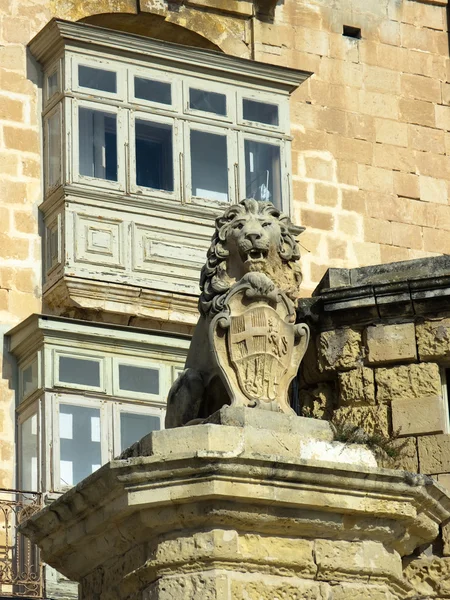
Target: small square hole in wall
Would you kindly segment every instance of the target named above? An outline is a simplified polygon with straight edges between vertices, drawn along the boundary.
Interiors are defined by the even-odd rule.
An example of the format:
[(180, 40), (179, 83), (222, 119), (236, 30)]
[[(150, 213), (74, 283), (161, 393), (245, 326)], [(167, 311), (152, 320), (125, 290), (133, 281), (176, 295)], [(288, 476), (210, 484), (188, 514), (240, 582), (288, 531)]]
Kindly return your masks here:
[(350, 37), (356, 39), (361, 39), (361, 29), (359, 28), (346, 25), (344, 25), (343, 28), (343, 36)]

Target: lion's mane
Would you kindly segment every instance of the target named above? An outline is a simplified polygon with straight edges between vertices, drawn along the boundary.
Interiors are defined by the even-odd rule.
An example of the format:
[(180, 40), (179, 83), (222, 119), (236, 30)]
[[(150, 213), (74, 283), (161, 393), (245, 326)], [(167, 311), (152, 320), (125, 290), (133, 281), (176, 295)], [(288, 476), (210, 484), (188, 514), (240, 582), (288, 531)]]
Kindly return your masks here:
[(288, 216), (280, 212), (271, 202), (260, 202), (253, 199), (246, 199), (238, 204), (230, 206), (215, 222), (215, 230), (207, 256), (206, 264), (202, 268), (200, 279), (201, 294), (199, 300), (199, 311), (205, 316), (215, 314), (221, 311), (227, 293), (235, 281), (229, 277), (226, 267), (226, 260), (229, 253), (225, 246), (227, 238), (236, 218), (248, 215), (265, 215), (277, 220), (280, 228), (281, 234), (277, 250), (281, 268), (267, 268), (266, 274), (270, 277), (275, 284), (293, 300), (297, 300), (302, 279), (302, 275), (299, 263), (300, 253), (299, 246), (289, 230), (291, 222)]

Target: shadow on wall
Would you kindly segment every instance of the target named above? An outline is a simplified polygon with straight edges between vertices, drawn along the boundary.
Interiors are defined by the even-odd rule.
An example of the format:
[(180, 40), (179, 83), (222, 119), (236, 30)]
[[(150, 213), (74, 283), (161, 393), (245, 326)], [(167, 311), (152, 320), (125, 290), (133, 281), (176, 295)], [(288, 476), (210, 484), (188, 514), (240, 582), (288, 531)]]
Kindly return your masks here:
[(152, 14), (145, 14), (106, 13), (89, 16), (80, 20), (82, 22), (98, 26), (122, 31), (180, 44), (212, 50), (221, 51), (218, 46), (203, 36), (195, 32), (176, 24), (166, 21), (164, 17)]

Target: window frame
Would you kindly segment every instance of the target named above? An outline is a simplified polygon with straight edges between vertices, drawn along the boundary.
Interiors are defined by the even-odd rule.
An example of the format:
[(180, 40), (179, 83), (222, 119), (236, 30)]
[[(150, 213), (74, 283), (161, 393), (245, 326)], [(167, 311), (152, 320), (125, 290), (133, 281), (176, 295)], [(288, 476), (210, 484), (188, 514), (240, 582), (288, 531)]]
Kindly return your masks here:
[(112, 406), (112, 421), (113, 431), (112, 435), (113, 443), (113, 456), (119, 456), (125, 448), (121, 449), (121, 425), (120, 418), (122, 413), (127, 413), (152, 416), (158, 417), (160, 420), (160, 430), (165, 429), (165, 420), (166, 410), (165, 406), (152, 406), (135, 404), (120, 402), (114, 402)]
[(61, 445), (60, 430), (60, 405), (65, 404), (73, 406), (98, 409), (100, 418), (100, 443), (101, 459), (100, 468), (105, 464), (112, 459), (111, 452), (111, 441), (108, 420), (108, 408), (106, 400), (89, 397), (87, 398), (81, 396), (70, 394), (63, 394), (55, 393), (50, 400), (53, 418), (52, 437), (52, 447), (50, 451), (52, 459), (53, 469), (53, 482), (52, 491), (67, 491), (76, 485), (76, 483), (71, 485), (61, 485), (60, 458)]
[[(88, 392), (94, 392), (102, 394), (107, 394), (107, 381), (110, 375), (108, 367), (108, 362), (103, 354), (97, 354), (90, 351), (84, 352), (71, 349), (54, 348), (52, 351), (52, 384), (54, 388), (58, 388), (73, 389)], [(99, 363), (99, 370), (100, 386), (91, 386), (87, 384), (80, 384), (61, 381), (59, 377), (59, 359), (61, 356), (71, 358), (85, 360), (93, 360)]]
[[(175, 201), (180, 197), (181, 189), (180, 173), (181, 171), (180, 160), (183, 150), (182, 135), (178, 119), (154, 113), (135, 110), (129, 116), (129, 151), (128, 185), (132, 193)], [(174, 191), (169, 191), (137, 185), (135, 134), (136, 129), (135, 125), (136, 119), (172, 126), (172, 151), (173, 183)]]
[[(277, 136), (287, 136), (290, 128), (289, 117), (289, 102), (287, 98), (281, 95), (275, 99), (273, 95), (261, 90), (249, 90), (238, 89), (236, 93), (237, 97), (237, 123), (250, 131), (256, 131), (261, 130), (262, 135), (269, 133), (277, 134)], [(275, 126), (254, 121), (244, 119), (243, 114), (243, 103), (244, 99), (267, 104), (278, 105), (278, 110), (279, 124)]]
[[(215, 123), (232, 124), (236, 122), (236, 99), (232, 84), (223, 84), (212, 78), (201, 77), (195, 78), (181, 74), (183, 94), (183, 105), (182, 114), (189, 116), (196, 117), (200, 119), (207, 119), (213, 125)], [(190, 88), (196, 89), (202, 91), (215, 93), (224, 95), (226, 100), (226, 115), (220, 115), (211, 112), (190, 108)]]
[[(93, 56), (89, 54), (79, 53), (74, 53), (70, 55), (70, 63), (71, 81), (68, 83), (72, 92), (78, 95), (83, 99), (88, 99), (97, 98), (101, 102), (105, 99), (121, 102), (126, 101), (126, 89), (127, 85), (126, 76), (126, 66), (119, 60), (115, 61), (99, 55)], [(84, 87), (79, 84), (79, 65), (95, 69), (108, 71), (116, 73), (116, 92), (111, 92)]]
[(278, 209), (289, 214), (291, 210), (290, 201), (291, 196), (290, 189), (290, 179), (286, 163), (287, 157), (291, 155), (287, 153), (285, 144), (279, 138), (270, 136), (256, 135), (252, 132), (246, 130), (239, 133), (239, 187), (243, 198), (247, 198), (246, 191), (246, 174), (245, 151), (245, 141), (248, 140), (265, 144), (274, 145), (280, 147), (280, 164), (281, 186), (281, 207), (274, 203)]
[[(112, 395), (116, 398), (145, 401), (145, 406), (160, 405), (165, 406), (165, 399), (171, 386), (169, 366), (168, 364), (154, 362), (150, 360), (138, 359), (131, 357), (120, 357), (114, 356), (112, 359)], [(119, 367), (121, 364), (134, 367), (142, 367), (155, 369), (159, 371), (159, 394), (155, 394), (131, 391), (120, 388)]]
[[(64, 114), (62, 102), (58, 102), (47, 112), (43, 119), (44, 157), (44, 192), (46, 196), (51, 195), (57, 188), (61, 186), (64, 180), (64, 139), (63, 128)], [(52, 185), (49, 184), (50, 163), (49, 124), (50, 119), (59, 112), (59, 124), (60, 146), (59, 175), (59, 181), (57, 181)]]
[[(124, 193), (126, 192), (126, 162), (125, 149), (128, 142), (127, 128), (124, 116), (124, 112), (122, 108), (111, 104), (96, 102), (79, 98), (73, 98), (71, 109), (71, 125), (70, 129), (72, 132), (71, 141), (67, 143), (71, 168), (71, 179), (73, 183), (80, 184), (89, 188), (109, 190), (113, 190)], [(114, 114), (116, 118), (117, 168), (117, 181), (82, 175), (80, 172), (80, 163), (79, 146), (80, 142), (79, 121), (79, 108), (84, 108), (99, 112)]]
[[(41, 433), (42, 429), (42, 404), (40, 399), (21, 409), (17, 416), (17, 446), (18, 450), (17, 457), (17, 480), (22, 491), (33, 491), (40, 492), (43, 487), (42, 474), (45, 473), (45, 465), (41, 464), (44, 458)], [(36, 476), (37, 482), (37, 490), (27, 489), (23, 485), (23, 450), (22, 425), (35, 414), (37, 415), (37, 438), (36, 442), (37, 454), (37, 472)]]
[[(214, 207), (221, 206), (228, 206), (237, 202), (236, 194), (235, 165), (238, 159), (238, 152), (236, 134), (234, 130), (227, 128), (201, 122), (186, 122), (184, 125), (183, 138), (184, 136), (184, 175), (185, 195), (186, 201), (195, 204)], [(190, 135), (192, 130), (224, 136), (227, 140), (227, 157), (228, 179), (228, 195), (229, 199), (226, 201), (212, 199), (194, 195), (192, 189), (192, 164), (190, 148)]]
[[(154, 70), (155, 76), (151, 77), (151, 69), (137, 66), (131, 66), (128, 70), (127, 76), (128, 80), (128, 101), (131, 105), (135, 105), (135, 110), (140, 112), (147, 111), (151, 114), (164, 114), (169, 111), (172, 115), (181, 114), (183, 105), (182, 96), (182, 83), (175, 73), (162, 70)], [(169, 83), (171, 86), (171, 104), (164, 104), (135, 97), (134, 88), (134, 77), (139, 77), (144, 79), (153, 80), (163, 83)]]
[[(41, 352), (38, 350), (35, 354), (19, 365), (18, 374), (18, 396), (19, 394), (18, 403), (20, 404), (24, 402), (39, 390), (43, 387), (42, 375), (41, 358)], [(23, 387), (23, 374), (26, 369), (31, 366), (35, 361), (37, 365), (37, 380), (36, 387), (30, 392), (25, 395)]]
[[(64, 58), (59, 57), (51, 63), (46, 70), (44, 76), (43, 104), (45, 109), (48, 109), (63, 92), (64, 84)], [(56, 91), (50, 95), (49, 90), (49, 79), (55, 72), (57, 76), (57, 82)]]

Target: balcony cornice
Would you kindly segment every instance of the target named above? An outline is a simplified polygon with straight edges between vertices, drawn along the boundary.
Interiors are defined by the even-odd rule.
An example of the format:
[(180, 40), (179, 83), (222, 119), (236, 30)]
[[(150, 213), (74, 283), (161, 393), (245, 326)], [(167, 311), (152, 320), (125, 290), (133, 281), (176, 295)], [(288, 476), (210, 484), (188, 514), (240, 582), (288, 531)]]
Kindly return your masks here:
[(63, 48), (96, 48), (116, 55), (120, 54), (130, 57), (138, 55), (162, 65), (175, 66), (191, 72), (208, 72), (220, 77), (226, 77), (262, 85), (289, 93), (293, 91), (313, 73), (306, 71), (293, 69), (232, 56), (209, 50), (194, 48), (137, 35), (99, 27), (88, 24), (75, 23), (53, 18), (30, 42), (29, 47), (34, 57), (45, 66), (50, 61), (55, 58)]

